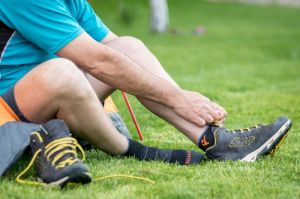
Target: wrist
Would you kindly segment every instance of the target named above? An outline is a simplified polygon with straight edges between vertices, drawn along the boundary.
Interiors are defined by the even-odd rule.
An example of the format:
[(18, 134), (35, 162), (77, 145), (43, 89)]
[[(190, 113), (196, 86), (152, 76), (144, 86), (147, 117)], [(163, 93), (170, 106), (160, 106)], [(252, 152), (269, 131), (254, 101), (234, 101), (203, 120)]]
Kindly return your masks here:
[(170, 107), (171, 108), (175, 108), (179, 104), (183, 104), (185, 100), (185, 96), (181, 89), (176, 87), (175, 87), (171, 90), (167, 90), (169, 91), (167, 95), (166, 94), (165, 99), (166, 105)]

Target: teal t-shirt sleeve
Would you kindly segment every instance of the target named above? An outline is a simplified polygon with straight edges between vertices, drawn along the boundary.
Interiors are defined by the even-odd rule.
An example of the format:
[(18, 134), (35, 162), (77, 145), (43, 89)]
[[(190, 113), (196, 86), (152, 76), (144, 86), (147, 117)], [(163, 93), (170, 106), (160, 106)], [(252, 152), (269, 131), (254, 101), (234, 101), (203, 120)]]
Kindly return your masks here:
[(75, 2), (74, 0), (77, 10), (77, 15), (76, 19), (77, 19), (80, 25), (91, 37), (97, 41), (101, 41), (109, 32), (110, 31), (109, 29), (96, 14), (90, 4), (85, 0), (76, 0)]
[(46, 52), (50, 54), (55, 53), (61, 49), (84, 31), (75, 18), (71, 14), (64, 3), (60, 0), (11, 0), (6, 2), (4, 11), (7, 18), (9, 22), (13, 29), (17, 30), (22, 36), (42, 49)]

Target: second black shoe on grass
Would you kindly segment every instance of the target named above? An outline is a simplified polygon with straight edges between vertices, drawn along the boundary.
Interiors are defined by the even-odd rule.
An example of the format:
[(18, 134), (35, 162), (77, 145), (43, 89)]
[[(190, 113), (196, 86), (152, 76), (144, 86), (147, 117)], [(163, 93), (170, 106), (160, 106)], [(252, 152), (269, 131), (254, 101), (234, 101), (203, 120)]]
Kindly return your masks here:
[(41, 125), (42, 130), (38, 132), (33, 132), (31, 135), (31, 144), (30, 142), (31, 150), (33, 155), (38, 153), (35, 164), (39, 178), (45, 183), (52, 185), (58, 185), (64, 187), (68, 182), (77, 183), (81, 183), (83, 184), (91, 182), (91, 176), (89, 170), (77, 156), (76, 148), (82, 149), (75, 139), (70, 136), (70, 132), (68, 128), (65, 123), (61, 120), (52, 120), (45, 124)]
[(199, 143), (199, 147), (205, 150), (207, 156), (212, 159), (221, 160), (240, 160), (246, 162), (254, 162), (261, 156), (270, 154), (272, 156), (287, 135), (287, 133), (290, 128), (292, 124), (290, 120), (286, 117), (280, 117), (273, 123), (268, 125), (264, 125), (260, 124), (250, 128), (235, 130), (229, 130), (223, 127), (215, 125), (209, 125), (207, 130), (202, 137)]

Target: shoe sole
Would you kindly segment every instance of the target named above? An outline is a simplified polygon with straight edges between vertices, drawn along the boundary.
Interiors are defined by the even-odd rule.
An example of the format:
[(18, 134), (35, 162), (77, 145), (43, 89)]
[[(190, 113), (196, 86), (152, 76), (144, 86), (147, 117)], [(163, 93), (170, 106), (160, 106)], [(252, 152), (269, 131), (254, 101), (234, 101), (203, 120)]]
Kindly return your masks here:
[(79, 174), (68, 176), (67, 176), (58, 180), (54, 182), (49, 183), (48, 185), (51, 186), (61, 186), (62, 188), (68, 184), (68, 183), (77, 184), (86, 184), (90, 182), (91, 182), (92, 178), (91, 175), (87, 172)]
[(287, 128), (285, 133), (284, 134), (281, 138), (281, 139), (278, 140), (278, 142), (276, 142), (272, 148), (272, 149), (271, 151), (266, 153), (265, 155), (268, 155), (272, 157), (274, 156), (276, 151), (278, 150), (285, 140), (287, 138), (288, 134), (287, 132), (289, 131), (292, 125), (292, 123), (291, 123), (288, 128)]
[[(283, 142), (287, 136), (287, 134), (292, 124), (291, 120), (288, 120), (271, 138), (260, 147), (258, 149), (247, 155), (243, 158), (240, 160), (243, 162), (250, 162), (248, 163), (254, 162), (258, 159), (257, 158), (263, 155), (267, 155), (274, 156), (274, 154), (278, 149), (279, 147)], [(271, 147), (271, 151), (270, 149)]]

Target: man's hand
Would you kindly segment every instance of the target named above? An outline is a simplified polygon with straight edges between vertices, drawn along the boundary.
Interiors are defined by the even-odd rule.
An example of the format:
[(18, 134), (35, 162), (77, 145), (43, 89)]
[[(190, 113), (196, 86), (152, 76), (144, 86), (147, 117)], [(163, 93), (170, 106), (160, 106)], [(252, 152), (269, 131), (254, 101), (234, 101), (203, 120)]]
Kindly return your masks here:
[(227, 115), (227, 113), (224, 108), (223, 108), (217, 104), (211, 101), (206, 97), (196, 92), (189, 91), (183, 90), (182, 93), (181, 100), (175, 101), (175, 106), (174, 104), (173, 109), (177, 114), (201, 127), (216, 121), (224, 121), (224, 120)]

